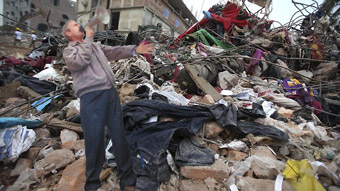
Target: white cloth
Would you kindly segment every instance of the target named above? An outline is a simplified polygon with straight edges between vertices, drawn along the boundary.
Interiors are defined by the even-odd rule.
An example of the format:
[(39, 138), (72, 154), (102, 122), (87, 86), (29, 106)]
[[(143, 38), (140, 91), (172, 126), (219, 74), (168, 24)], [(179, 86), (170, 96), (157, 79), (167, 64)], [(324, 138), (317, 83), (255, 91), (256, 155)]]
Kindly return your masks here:
[(21, 40), (21, 35), (23, 34), (19, 31), (15, 31), (16, 38), (17, 40)]
[(35, 34), (31, 34), (31, 37), (33, 41), (36, 41), (37, 37)]

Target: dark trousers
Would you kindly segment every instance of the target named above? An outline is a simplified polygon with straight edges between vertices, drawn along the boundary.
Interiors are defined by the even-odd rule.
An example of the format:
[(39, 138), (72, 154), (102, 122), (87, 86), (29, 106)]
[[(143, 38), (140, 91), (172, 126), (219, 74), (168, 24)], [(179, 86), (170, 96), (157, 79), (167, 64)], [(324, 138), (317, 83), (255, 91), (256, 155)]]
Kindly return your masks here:
[(120, 186), (122, 190), (126, 186), (134, 186), (136, 183), (136, 176), (133, 170), (132, 163), (132, 158), (129, 144), (127, 142), (122, 119), (122, 114), (120, 102), (118, 94), (115, 88), (107, 90), (102, 90), (91, 92), (81, 96), (80, 101), (81, 127), (84, 133), (86, 160), (86, 179), (85, 190), (100, 188), (101, 184), (99, 178), (105, 159), (105, 145), (104, 141), (105, 131), (105, 126), (107, 127), (111, 139), (113, 143), (113, 152), (116, 158), (118, 173), (120, 180)]

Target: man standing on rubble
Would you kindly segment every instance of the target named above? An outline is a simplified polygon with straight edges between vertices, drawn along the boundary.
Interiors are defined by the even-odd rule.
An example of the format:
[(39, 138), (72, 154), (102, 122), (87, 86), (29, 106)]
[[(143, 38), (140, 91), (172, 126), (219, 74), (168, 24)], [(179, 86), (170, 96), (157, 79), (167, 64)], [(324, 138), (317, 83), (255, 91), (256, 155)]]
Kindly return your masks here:
[(16, 28), (15, 34), (14, 45), (15, 47), (16, 45), (19, 41), (19, 45), (20, 44), (22, 36), (22, 33), (20, 31), (21, 29), (20, 28)]
[(32, 40), (29, 48), (33, 47), (34, 49), (35, 47), (35, 43), (37, 39), (37, 35), (36, 37), (35, 32), (33, 29), (31, 36), (31, 40)]
[(84, 41), (84, 28), (76, 22), (72, 20), (66, 23), (62, 30), (63, 35), (70, 41), (68, 45), (64, 50), (63, 55), (68, 70), (72, 73), (74, 90), (76, 94), (80, 99), (80, 105), (81, 125), (84, 133), (86, 160), (86, 179), (85, 190), (97, 190), (101, 185), (99, 177), (105, 158), (105, 151), (104, 138), (105, 126), (107, 126), (110, 137), (113, 143), (114, 154), (116, 158), (118, 172), (120, 179), (120, 190), (129, 191), (135, 190), (136, 178), (132, 165), (132, 159), (129, 145), (126, 139), (123, 123), (119, 97), (116, 89), (114, 75), (108, 63), (108, 60), (116, 60), (128, 58), (137, 54), (151, 54), (155, 47), (150, 44), (142, 44), (138, 46), (128, 46), (114, 47), (93, 43), (94, 31), (89, 27), (86, 28), (86, 37)]

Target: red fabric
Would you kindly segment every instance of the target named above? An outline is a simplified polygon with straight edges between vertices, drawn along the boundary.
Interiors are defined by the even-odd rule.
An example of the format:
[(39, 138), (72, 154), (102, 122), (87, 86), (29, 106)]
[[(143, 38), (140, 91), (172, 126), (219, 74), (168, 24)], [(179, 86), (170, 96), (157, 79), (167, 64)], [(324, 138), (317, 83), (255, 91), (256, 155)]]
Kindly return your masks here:
[[(242, 21), (236, 19), (238, 14), (241, 9), (242, 8), (237, 7), (237, 5), (228, 1), (222, 11), (222, 16), (217, 15), (212, 13), (212, 9), (210, 7), (209, 11), (211, 14), (213, 20), (217, 22), (223, 23), (224, 27), (224, 28), (227, 32), (231, 27), (234, 23), (237, 26), (242, 27), (246, 26), (248, 23), (247, 24), (247, 19), (241, 20)], [(194, 32), (199, 28), (205, 25), (210, 20), (207, 18), (203, 18), (201, 21), (195, 24), (189, 28), (175, 39), (175, 42), (177, 42), (182, 38)]]
[[(311, 102), (311, 106), (319, 110), (314, 110), (314, 113), (317, 115), (323, 113), (323, 111), (324, 111), (322, 106), (320, 102), (315, 99), (314, 99), (312, 103)], [(322, 111), (319, 111), (320, 110)]]
[(240, 27), (243, 27), (247, 25), (247, 21), (246, 19), (242, 20), (241, 21), (236, 19), (236, 17), (234, 18), (228, 18), (213, 14), (212, 12), (211, 15), (212, 19), (223, 24), (225, 31), (228, 31), (231, 27), (233, 24)]
[(177, 78), (177, 75), (179, 71), (179, 67), (181, 66), (177, 65), (175, 69), (174, 76), (172, 80), (171, 81), (171, 82), (175, 82)]
[(207, 23), (208, 23), (209, 19), (205, 18), (202, 19), (202, 20), (197, 23), (196, 23), (189, 28), (175, 39), (175, 42), (177, 42), (182, 38), (196, 31), (197, 28), (199, 28)]

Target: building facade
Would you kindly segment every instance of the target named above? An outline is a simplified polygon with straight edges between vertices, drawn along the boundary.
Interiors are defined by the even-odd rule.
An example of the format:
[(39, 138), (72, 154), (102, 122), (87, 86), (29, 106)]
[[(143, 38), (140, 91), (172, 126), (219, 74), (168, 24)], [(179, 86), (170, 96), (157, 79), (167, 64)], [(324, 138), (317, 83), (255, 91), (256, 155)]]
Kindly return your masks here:
[[(4, 3), (2, 0), (0, 3), (0, 14), (5, 14), (3, 12), (4, 8), (3, 5), (4, 7)], [(0, 26), (3, 26), (3, 19), (4, 21), (3, 17), (4, 16), (0, 16)]]
[(48, 32), (59, 31), (66, 21), (70, 19), (75, 19), (76, 15), (75, 8), (76, 2), (69, 0), (3, 0), (4, 4), (4, 15), (12, 19), (4, 18), (3, 23), (5, 25), (17, 26), (24, 29), (26, 28), (14, 21), (18, 21), (38, 30), (44, 32)]
[(112, 29), (119, 33), (127, 34), (131, 31), (137, 31), (139, 26), (144, 26), (161, 24), (163, 32), (167, 32), (170, 36), (177, 36), (183, 32), (195, 22), (197, 22), (197, 20), (185, 5), (182, 0), (170, 0), (172, 1), (164, 0), (78, 0), (76, 8), (78, 16), (77, 21), (82, 24), (86, 24), (94, 14), (95, 8), (100, 5), (108, 9), (110, 12), (111, 19), (109, 24), (104, 26), (103, 24), (96, 26), (97, 30)]

